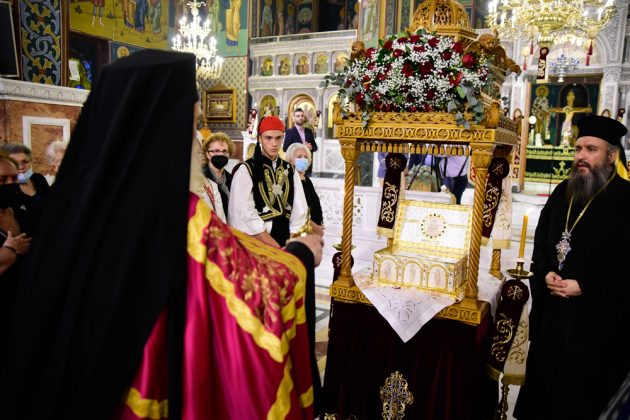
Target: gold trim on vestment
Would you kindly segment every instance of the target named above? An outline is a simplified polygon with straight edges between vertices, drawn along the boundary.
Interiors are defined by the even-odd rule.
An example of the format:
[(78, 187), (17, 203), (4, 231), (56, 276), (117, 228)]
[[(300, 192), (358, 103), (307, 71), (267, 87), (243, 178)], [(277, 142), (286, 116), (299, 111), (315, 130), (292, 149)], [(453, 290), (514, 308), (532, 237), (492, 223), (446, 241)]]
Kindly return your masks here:
[(206, 258), (207, 253), (207, 249), (203, 240), (203, 237), (211, 218), (212, 213), (209, 207), (203, 200), (199, 199), (196, 206), (194, 215), (188, 221), (187, 237), (188, 247), (187, 245), (188, 254), (198, 263), (203, 264)]
[(307, 407), (313, 404), (314, 402), (314, 397), (313, 388), (311, 385), (307, 391), (300, 395), (300, 400), (302, 408), (303, 407)]
[(270, 409), (267, 415), (268, 420), (284, 419), (289, 414), (291, 407), (290, 395), (294, 385), (291, 373), (292, 365), (291, 360), (287, 360), (284, 367), (284, 374), (276, 394), (276, 400)]
[(151, 419), (153, 420), (168, 419), (168, 398), (161, 401), (153, 399), (143, 398), (139, 391), (135, 388), (131, 387), (128, 392), (125, 402), (125, 405), (131, 409), (134, 414), (142, 419)]

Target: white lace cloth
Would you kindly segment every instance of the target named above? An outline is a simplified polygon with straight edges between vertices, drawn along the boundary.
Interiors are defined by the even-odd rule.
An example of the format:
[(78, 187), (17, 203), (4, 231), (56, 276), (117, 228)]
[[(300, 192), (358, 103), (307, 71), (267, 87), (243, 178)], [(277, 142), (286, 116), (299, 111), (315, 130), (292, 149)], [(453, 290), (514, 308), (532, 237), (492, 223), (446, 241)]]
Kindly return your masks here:
[[(435, 293), (430, 293), (408, 288), (397, 288), (379, 286), (372, 280), (372, 271), (369, 267), (353, 274), (356, 284), (366, 297), (386, 320), (404, 342), (409, 340), (429, 321), (442, 309), (456, 302), (455, 298)], [(488, 273), (479, 273), (478, 286), (478, 298), (490, 303), (492, 314), (494, 315), (498, 302), (502, 282)]]

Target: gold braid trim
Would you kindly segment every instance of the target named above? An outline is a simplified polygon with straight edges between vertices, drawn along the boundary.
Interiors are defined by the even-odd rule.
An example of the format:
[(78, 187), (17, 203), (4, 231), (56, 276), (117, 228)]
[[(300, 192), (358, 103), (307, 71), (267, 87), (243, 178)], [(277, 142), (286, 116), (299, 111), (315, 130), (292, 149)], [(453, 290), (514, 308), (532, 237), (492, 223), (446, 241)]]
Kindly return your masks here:
[(313, 388), (311, 385), (307, 391), (300, 395), (301, 408), (302, 407), (307, 407), (313, 404), (314, 400)]
[(153, 420), (168, 419), (168, 399), (160, 401), (152, 399), (145, 399), (136, 388), (133, 387), (129, 389), (125, 402), (125, 405), (131, 409), (136, 416), (142, 419), (151, 419)]
[[(285, 365), (283, 378), (276, 393), (277, 398), (267, 414), (267, 419), (271, 420), (284, 419), (289, 414), (291, 407), (291, 395), (294, 385), (291, 373), (292, 367), (292, 363), (290, 359), (288, 359)], [(311, 406), (314, 402), (313, 386), (299, 396), (300, 403), (302, 408)]]
[(290, 395), (294, 385), (291, 375), (292, 364), (289, 358), (287, 360), (284, 369), (284, 373), (283, 378), (278, 388), (276, 395), (276, 400), (270, 409), (267, 415), (268, 420), (284, 419), (289, 414), (291, 406), (291, 400)]
[(195, 214), (190, 219), (188, 223), (187, 241), (188, 243), (187, 248), (189, 256), (199, 264), (203, 264), (206, 258), (207, 253), (207, 249), (203, 240), (204, 233), (212, 217), (212, 213), (208, 205), (203, 200), (199, 199), (196, 205)]

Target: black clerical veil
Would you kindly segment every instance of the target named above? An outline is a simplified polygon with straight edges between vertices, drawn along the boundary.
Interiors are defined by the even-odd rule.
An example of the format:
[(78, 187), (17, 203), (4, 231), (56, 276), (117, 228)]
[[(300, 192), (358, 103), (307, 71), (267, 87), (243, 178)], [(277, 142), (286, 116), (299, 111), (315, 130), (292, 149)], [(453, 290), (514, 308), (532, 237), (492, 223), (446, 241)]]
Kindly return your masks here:
[(196, 99), (194, 55), (147, 50), (132, 55), (102, 69), (82, 111), (44, 212), (37, 238), (33, 245), (27, 269), (20, 281), (13, 327), (6, 359), (1, 361), (0, 417), (10, 419), (110, 419), (141, 360), (143, 347), (162, 309), (168, 307), (170, 319), (172, 303), (184, 297), (186, 276), (186, 235), (189, 173), (193, 124), (193, 105)]

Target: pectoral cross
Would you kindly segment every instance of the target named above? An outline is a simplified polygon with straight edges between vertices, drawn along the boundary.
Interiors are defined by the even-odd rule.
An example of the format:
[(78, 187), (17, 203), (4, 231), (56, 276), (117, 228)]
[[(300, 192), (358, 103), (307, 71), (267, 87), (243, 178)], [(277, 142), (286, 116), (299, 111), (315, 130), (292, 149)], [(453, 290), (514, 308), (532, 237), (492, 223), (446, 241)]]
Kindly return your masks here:
[(567, 95), (567, 105), (561, 108), (558, 107), (554, 108), (550, 108), (550, 112), (565, 113), (565, 120), (562, 125), (561, 132), (561, 140), (562, 138), (561, 146), (570, 146), (570, 141), (573, 135), (572, 130), (572, 121), (574, 113), (588, 113), (592, 112), (592, 107), (574, 107), (575, 95), (572, 88)]

